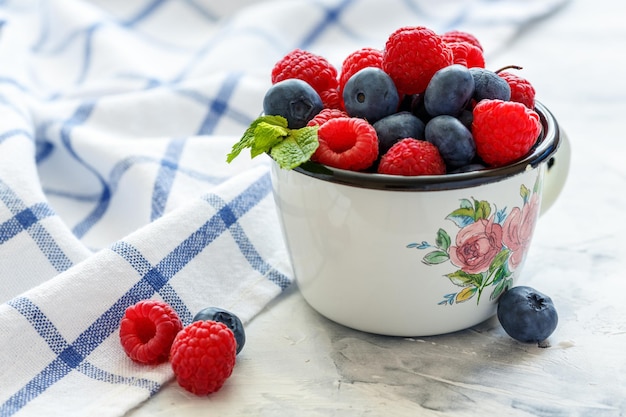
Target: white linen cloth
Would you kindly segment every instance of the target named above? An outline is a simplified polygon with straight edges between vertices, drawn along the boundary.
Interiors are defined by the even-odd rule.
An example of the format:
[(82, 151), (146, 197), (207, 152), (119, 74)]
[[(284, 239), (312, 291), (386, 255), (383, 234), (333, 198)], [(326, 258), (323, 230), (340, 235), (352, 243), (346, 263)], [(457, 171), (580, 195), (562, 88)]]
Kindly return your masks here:
[(225, 162), (227, 152), (259, 112), (273, 63), (296, 47), (324, 55), (339, 68), (347, 53), (364, 46), (383, 47), (388, 34), (403, 25), (425, 25), (440, 33), (452, 29), (468, 30), (480, 38), (488, 57), (531, 23), (559, 9), (567, 0), (432, 1), (426, 0), (229, 1), (191, 0), (6, 0), (0, 6), (0, 234), (0, 416), (120, 416), (158, 391), (173, 376), (169, 365), (139, 366), (126, 357), (118, 341), (118, 324), (126, 307), (144, 298), (163, 299), (174, 307), (186, 325), (203, 306), (219, 306), (235, 312), (246, 324), (294, 279), (276, 216), (266, 158), (249, 159), (244, 153), (230, 165)]

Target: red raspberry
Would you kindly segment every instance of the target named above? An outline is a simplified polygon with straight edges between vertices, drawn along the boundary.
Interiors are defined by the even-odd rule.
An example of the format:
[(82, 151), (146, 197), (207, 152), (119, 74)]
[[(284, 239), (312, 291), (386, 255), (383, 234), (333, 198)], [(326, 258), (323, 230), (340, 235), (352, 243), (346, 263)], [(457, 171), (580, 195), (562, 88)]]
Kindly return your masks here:
[(445, 174), (446, 170), (445, 162), (441, 156), (437, 147), (431, 143), (423, 140), (419, 140), (411, 138), (405, 138), (394, 144), (382, 157), (378, 167), (378, 173), (384, 174), (410, 176), (429, 175), (440, 175)]
[(178, 315), (170, 306), (163, 302), (154, 300), (143, 300), (127, 308), (120, 322), (120, 341), (127, 355), (134, 361), (145, 364), (157, 364), (167, 360), (172, 343), (176, 335), (183, 327)]
[(337, 108), (338, 102), (338, 87), (337, 70), (328, 60), (323, 57), (301, 49), (295, 49), (278, 61), (272, 70), (271, 75), (271, 80), (273, 84), (291, 78), (297, 78), (306, 82), (312, 86), (321, 97), (325, 107)]
[(419, 26), (415, 27), (402, 27), (391, 34), (386, 43), (383, 58), (383, 68), (389, 75), (395, 83), (399, 93), (408, 95), (422, 93), (425, 89), (433, 75), (440, 69), (452, 64), (453, 60), (452, 52), (445, 42), (433, 31), (425, 27)]
[(307, 126), (321, 126), (326, 122), (331, 119), (342, 117), (350, 117), (345, 111), (337, 109), (331, 108), (325, 108), (320, 112), (311, 120), (308, 122)]
[(320, 97), (325, 108), (336, 109), (343, 109), (343, 100), (340, 93), (338, 88), (329, 89), (321, 92)]
[(476, 67), (485, 68), (485, 60), (482, 51), (474, 45), (464, 41), (458, 42), (449, 42), (448, 45), (453, 54), (453, 63), (463, 65), (469, 68)]
[(456, 30), (452, 30), (440, 35), (443, 41), (448, 43), (453, 42), (467, 42), (479, 48), (481, 52), (483, 52), (483, 48), (480, 42), (475, 36), (470, 33), (464, 31)]
[(204, 396), (219, 390), (232, 373), (236, 360), (236, 352), (237, 346), (234, 334), (226, 324), (210, 320), (201, 320), (192, 323), (179, 332), (172, 345), (170, 353), (170, 362), (178, 383), (183, 388), (199, 396)]
[(532, 84), (527, 80), (515, 74), (507, 72), (498, 72), (499, 76), (507, 81), (511, 89), (511, 96), (510, 100), (522, 103), (527, 107), (534, 110), (535, 104), (535, 90)]
[(364, 47), (349, 54), (343, 61), (340, 73), (339, 84), (339, 90), (342, 91), (346, 83), (350, 77), (363, 68), (374, 67), (382, 69), (383, 57), (383, 52), (377, 48)]
[(371, 166), (378, 156), (378, 138), (374, 127), (362, 118), (332, 118), (318, 128), (318, 135), (319, 145), (311, 159), (322, 164), (337, 168), (358, 171), (363, 170)]
[(491, 166), (502, 166), (510, 163), (526, 155), (535, 143), (541, 131), (541, 125), (539, 116), (536, 112), (517, 102), (497, 100), (482, 100), (475, 107), (473, 111), (472, 131), (478, 156), (487, 164)]

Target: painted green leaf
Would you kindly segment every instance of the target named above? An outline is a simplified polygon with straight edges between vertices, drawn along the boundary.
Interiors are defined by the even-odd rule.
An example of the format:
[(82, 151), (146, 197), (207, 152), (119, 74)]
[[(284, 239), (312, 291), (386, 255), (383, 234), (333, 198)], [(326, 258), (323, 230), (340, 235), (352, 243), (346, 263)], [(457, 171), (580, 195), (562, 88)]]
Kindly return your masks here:
[(439, 250), (435, 251), (433, 251), (425, 255), (423, 259), (423, 262), (428, 265), (434, 265), (443, 263), (449, 260), (449, 256), (447, 252)]
[(476, 293), (478, 289), (479, 288), (473, 287), (467, 287), (458, 293), (455, 299), (456, 303), (461, 303), (470, 300)]
[(492, 285), (496, 285), (497, 284), (503, 280), (509, 278), (512, 274), (512, 273), (508, 268), (506, 262), (505, 265), (501, 268), (496, 271), (493, 277)]
[(474, 207), (462, 207), (460, 208), (455, 210), (451, 212), (448, 216), (449, 217), (465, 216), (474, 218), (473, 217), (475, 212)]
[(482, 200), (480, 201), (476, 201), (475, 204), (475, 210), (474, 219), (476, 220), (489, 218), (489, 217), (491, 213), (491, 205), (486, 201)]
[(447, 232), (443, 229), (440, 228), (437, 233), (436, 242), (437, 247), (447, 252), (449, 248), (451, 243), (451, 239)]
[(536, 193), (538, 192), (542, 184), (541, 180), (539, 180), (543, 177), (538, 176), (533, 187), (533, 192)]
[(497, 270), (502, 269), (507, 261), (510, 253), (510, 249), (504, 249), (498, 253), (492, 262), (489, 267), (489, 272), (490, 274)]
[(473, 207), (462, 207), (455, 210), (448, 215), (446, 219), (453, 221), (460, 229), (474, 222), (475, 218), (475, 212)]
[(461, 208), (465, 208), (472, 209), (473, 211), (474, 205), (471, 200), (467, 199), (461, 199), (460, 202), (460, 206)]
[(450, 280), (454, 284), (462, 287), (473, 286), (480, 287), (482, 283), (483, 279), (483, 274), (469, 274), (462, 270), (458, 270), (454, 272), (446, 275)]
[(494, 290), (490, 296), (490, 301), (495, 301), (499, 298), (502, 293), (512, 286), (512, 279), (504, 279), (499, 282), (494, 289)]
[(531, 192), (523, 183), (520, 187), (520, 194), (525, 204), (528, 201), (531, 194)]

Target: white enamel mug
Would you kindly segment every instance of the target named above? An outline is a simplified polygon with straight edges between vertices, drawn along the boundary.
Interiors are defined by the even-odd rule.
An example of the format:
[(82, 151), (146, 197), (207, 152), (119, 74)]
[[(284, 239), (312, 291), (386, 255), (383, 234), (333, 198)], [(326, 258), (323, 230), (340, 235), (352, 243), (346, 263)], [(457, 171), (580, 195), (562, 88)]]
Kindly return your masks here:
[(301, 168), (285, 170), (272, 163), (273, 192), (297, 284), (305, 300), (317, 311), (333, 321), (358, 330), (392, 336), (427, 336), (462, 330), (478, 324), (494, 315), (499, 295), (507, 288), (517, 284), (539, 215), (554, 202), (564, 185), (570, 163), (569, 144), (555, 119), (546, 107), (537, 103), (543, 130), (537, 145), (527, 157), (509, 166), (465, 173), (436, 176), (408, 177), (354, 172), (325, 167), (318, 171)]

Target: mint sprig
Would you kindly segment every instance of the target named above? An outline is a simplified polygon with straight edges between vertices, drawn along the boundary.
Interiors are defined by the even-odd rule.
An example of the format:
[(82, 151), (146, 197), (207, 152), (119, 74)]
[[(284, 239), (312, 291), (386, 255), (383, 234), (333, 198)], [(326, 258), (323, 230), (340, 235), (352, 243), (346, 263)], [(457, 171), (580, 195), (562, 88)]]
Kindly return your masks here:
[(292, 169), (308, 161), (318, 147), (317, 126), (297, 129), (289, 129), (287, 121), (283, 116), (260, 116), (247, 128), (242, 137), (233, 147), (227, 158), (228, 163), (232, 162), (243, 150), (249, 148), (252, 159), (263, 153), (269, 154), (278, 164), (282, 169)]

